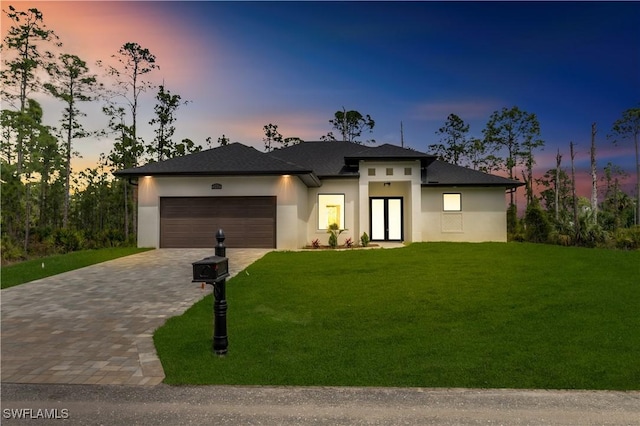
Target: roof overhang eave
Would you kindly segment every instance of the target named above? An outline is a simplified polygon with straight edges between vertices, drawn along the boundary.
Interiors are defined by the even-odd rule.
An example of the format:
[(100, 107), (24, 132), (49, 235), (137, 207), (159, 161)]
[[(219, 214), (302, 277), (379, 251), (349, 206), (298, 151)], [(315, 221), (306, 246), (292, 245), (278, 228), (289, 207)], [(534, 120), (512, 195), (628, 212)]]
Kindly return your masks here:
[(420, 184), (423, 187), (498, 187), (505, 188), (505, 190), (510, 189), (516, 188), (524, 185), (524, 183), (516, 183), (512, 184), (500, 183), (452, 183), (430, 182)]
[(359, 179), (360, 175), (359, 173), (354, 173), (350, 174), (336, 174), (322, 175), (318, 175), (319, 179)]
[(321, 187), (322, 183), (320, 179), (313, 173), (308, 173), (306, 174), (301, 174), (297, 175), (300, 180), (308, 187)]
[(347, 156), (344, 158), (345, 164), (353, 164), (357, 165), (361, 161), (379, 161), (383, 162), (390, 161), (405, 162), (416, 161), (420, 161), (422, 166), (427, 166), (438, 158), (435, 156), (425, 155), (427, 156), (415, 156), (411, 157), (401, 156)]
[(296, 176), (308, 187), (319, 187), (322, 185), (320, 179), (311, 171), (302, 171), (298, 170), (292, 171), (283, 170), (281, 171), (264, 171), (246, 172), (224, 171), (206, 171), (200, 172), (196, 171), (182, 172), (133, 172), (117, 171), (113, 173), (114, 176), (122, 178), (137, 178), (149, 176), (154, 177), (205, 177), (209, 176), (213, 177), (230, 176), (236, 177), (241, 176), (282, 176), (287, 175)]
[(278, 170), (276, 171), (226, 171), (195, 171), (173, 172), (154, 172), (136, 171), (134, 172), (118, 171), (112, 173), (118, 177), (129, 177), (152, 176), (266, 176), (289, 175), (294, 175), (313, 174), (313, 171), (289, 170)]

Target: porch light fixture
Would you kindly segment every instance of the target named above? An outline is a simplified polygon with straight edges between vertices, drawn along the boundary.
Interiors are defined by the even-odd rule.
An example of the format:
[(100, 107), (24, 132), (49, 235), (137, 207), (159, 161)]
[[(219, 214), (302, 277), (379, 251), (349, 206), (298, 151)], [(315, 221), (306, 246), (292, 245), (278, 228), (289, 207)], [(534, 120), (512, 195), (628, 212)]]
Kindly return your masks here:
[(386, 186), (384, 187), (391, 186), (391, 182), (384, 182), (384, 184), (382, 185)]

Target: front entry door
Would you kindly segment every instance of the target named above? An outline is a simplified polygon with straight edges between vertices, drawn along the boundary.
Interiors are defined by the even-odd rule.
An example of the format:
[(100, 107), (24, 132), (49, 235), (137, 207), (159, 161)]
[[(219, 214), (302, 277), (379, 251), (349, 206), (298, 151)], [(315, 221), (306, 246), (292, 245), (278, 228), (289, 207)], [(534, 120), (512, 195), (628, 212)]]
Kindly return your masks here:
[(371, 240), (384, 241), (403, 241), (403, 197), (370, 197), (370, 230)]

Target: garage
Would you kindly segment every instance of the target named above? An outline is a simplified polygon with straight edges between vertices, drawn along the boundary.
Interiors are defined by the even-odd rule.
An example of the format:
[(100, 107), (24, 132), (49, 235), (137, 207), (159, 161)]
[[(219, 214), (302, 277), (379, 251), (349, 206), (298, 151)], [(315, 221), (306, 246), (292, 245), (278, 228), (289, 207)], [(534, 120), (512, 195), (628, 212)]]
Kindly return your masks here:
[(218, 229), (223, 229), (226, 235), (225, 246), (232, 248), (276, 248), (276, 196), (256, 196), (254, 197), (160, 197), (160, 248), (212, 248), (216, 246), (215, 234)]

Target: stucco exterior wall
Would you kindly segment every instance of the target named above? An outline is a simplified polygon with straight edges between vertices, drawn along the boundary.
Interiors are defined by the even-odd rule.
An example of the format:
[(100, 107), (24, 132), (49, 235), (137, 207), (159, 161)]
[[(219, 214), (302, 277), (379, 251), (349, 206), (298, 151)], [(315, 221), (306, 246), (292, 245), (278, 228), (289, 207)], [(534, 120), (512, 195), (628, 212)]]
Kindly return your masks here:
[[(422, 188), (421, 216), (422, 236), (421, 241), (442, 241), (473, 242), (496, 241), (507, 242), (505, 188), (491, 188), (459, 187), (439, 188)], [(443, 193), (461, 193), (462, 210), (458, 212), (443, 212)]]
[[(160, 217), (159, 205), (161, 197), (204, 197), (227, 196), (277, 196), (276, 243), (279, 249), (295, 249), (302, 246), (306, 238), (306, 221), (307, 214), (305, 204), (298, 201), (306, 198), (306, 186), (295, 176), (220, 177), (219, 177), (146, 177), (139, 179), (138, 194), (138, 247), (159, 247)], [(214, 183), (221, 185), (222, 189), (211, 189)]]
[[(348, 237), (357, 243), (363, 232), (370, 233), (369, 216), (369, 197), (403, 197), (404, 241), (507, 241), (505, 188), (450, 187), (443, 188), (421, 187), (419, 161), (391, 162), (361, 161), (360, 166), (360, 177), (323, 180), (320, 188), (307, 188), (296, 176), (210, 177), (147, 177), (139, 179), (138, 194), (138, 247), (159, 247), (160, 234), (160, 215), (159, 206), (161, 197), (271, 196), (277, 197), (276, 242), (278, 249), (297, 249), (309, 244), (316, 238), (323, 244), (327, 244), (329, 236), (325, 229), (319, 229), (318, 194), (344, 194), (344, 226), (347, 230), (338, 238), (341, 245)], [(462, 210), (458, 212), (443, 212), (443, 193), (461, 193)], [(213, 183), (221, 185), (221, 189), (212, 189)], [(393, 175), (387, 175), (387, 168), (393, 168)], [(375, 175), (368, 175), (371, 168), (375, 169)]]

